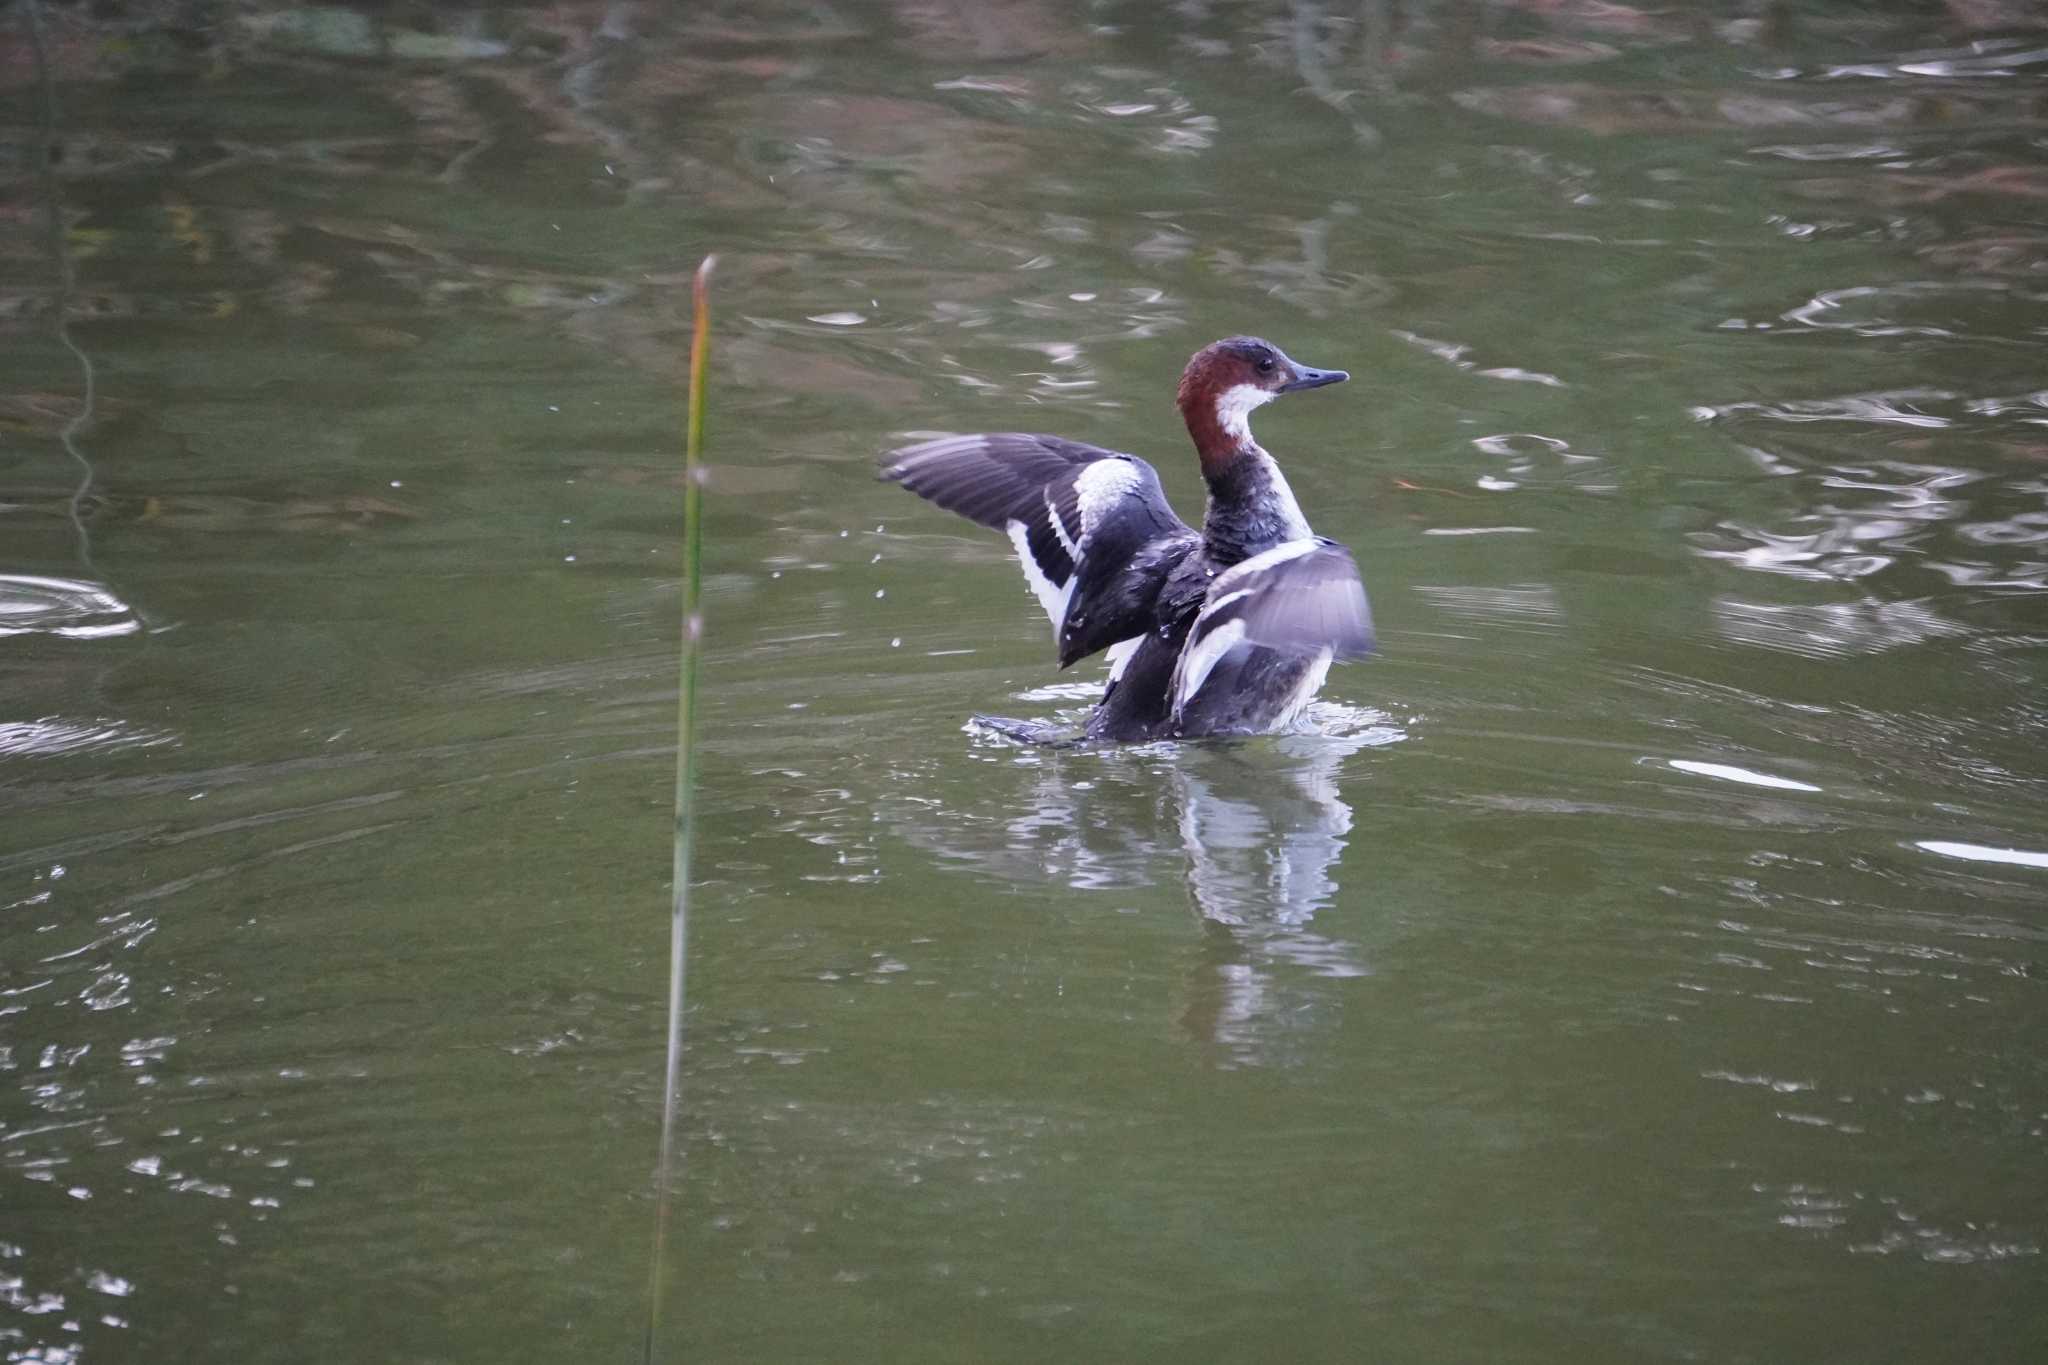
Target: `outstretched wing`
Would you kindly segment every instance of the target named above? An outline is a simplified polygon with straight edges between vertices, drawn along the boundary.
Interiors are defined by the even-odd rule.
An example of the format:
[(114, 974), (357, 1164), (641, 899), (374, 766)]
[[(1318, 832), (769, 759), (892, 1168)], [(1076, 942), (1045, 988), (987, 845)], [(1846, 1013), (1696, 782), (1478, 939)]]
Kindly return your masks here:
[(1229, 568), (1211, 582), (1176, 669), (1172, 692), (1174, 711), (1177, 717), (1216, 675), (1219, 666), (1259, 649), (1312, 660), (1317, 671), (1332, 660), (1362, 657), (1373, 651), (1374, 637), (1369, 605), (1355, 562), (1346, 547), (1319, 536), (1286, 542)]
[(1028, 583), (1053, 623), (1061, 667), (1151, 628), (1151, 603), (1175, 562), (1198, 542), (1194, 532), (1172, 512), (1153, 467), (1137, 457), (1053, 436), (1017, 433), (988, 433), (941, 438), (893, 451), (884, 457), (879, 476), (982, 525), (1006, 532), (1016, 549)]

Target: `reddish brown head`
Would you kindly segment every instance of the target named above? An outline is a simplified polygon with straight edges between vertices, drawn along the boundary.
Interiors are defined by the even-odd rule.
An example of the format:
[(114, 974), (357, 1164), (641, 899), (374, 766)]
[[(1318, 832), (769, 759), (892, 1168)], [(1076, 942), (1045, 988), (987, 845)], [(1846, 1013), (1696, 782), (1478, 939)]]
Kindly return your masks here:
[(1200, 457), (1205, 476), (1215, 477), (1242, 452), (1256, 448), (1249, 430), (1249, 412), (1283, 394), (1344, 381), (1349, 377), (1345, 371), (1316, 369), (1295, 363), (1275, 345), (1255, 337), (1238, 336), (1216, 341), (1195, 354), (1183, 372), (1176, 400)]

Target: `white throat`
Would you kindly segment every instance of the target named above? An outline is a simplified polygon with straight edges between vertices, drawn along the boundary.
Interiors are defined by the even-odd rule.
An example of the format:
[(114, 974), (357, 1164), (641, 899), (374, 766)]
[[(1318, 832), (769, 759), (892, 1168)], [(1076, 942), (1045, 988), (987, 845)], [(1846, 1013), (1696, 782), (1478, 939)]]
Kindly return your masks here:
[(1226, 390), (1217, 397), (1215, 408), (1217, 422), (1226, 435), (1241, 443), (1250, 443), (1249, 415), (1251, 411), (1271, 401), (1277, 395), (1254, 384), (1240, 383)]

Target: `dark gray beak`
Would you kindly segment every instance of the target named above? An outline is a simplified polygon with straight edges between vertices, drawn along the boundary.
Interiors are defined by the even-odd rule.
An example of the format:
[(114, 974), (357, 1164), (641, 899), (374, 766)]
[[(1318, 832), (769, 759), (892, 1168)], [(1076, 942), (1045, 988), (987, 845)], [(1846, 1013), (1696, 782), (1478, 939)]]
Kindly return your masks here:
[(1340, 370), (1324, 370), (1293, 364), (1293, 377), (1275, 391), (1282, 394), (1343, 382), (1349, 378), (1348, 372)]

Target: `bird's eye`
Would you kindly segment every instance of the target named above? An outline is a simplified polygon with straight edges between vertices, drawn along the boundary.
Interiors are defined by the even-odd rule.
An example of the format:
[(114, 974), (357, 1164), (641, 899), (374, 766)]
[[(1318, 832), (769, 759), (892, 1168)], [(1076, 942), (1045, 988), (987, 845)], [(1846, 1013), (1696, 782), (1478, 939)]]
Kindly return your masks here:
[(1269, 355), (1263, 357), (1258, 361), (1257, 366), (1258, 370), (1263, 373), (1268, 373), (1272, 371), (1275, 363), (1273, 358)]

